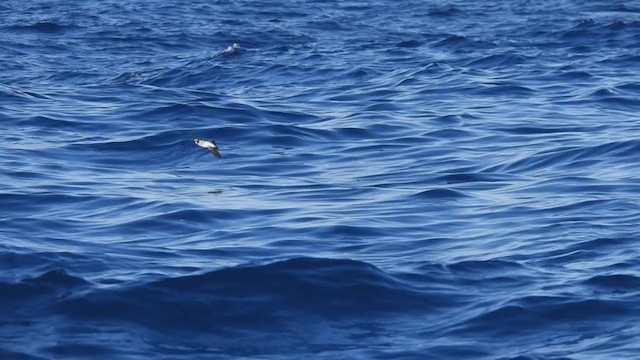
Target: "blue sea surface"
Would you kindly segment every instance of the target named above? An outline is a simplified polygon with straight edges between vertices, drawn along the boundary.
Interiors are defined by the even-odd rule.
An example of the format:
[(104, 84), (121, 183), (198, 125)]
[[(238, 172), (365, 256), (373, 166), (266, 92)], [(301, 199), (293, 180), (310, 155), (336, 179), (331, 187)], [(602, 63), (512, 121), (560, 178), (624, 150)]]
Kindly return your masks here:
[[(0, 357), (6, 359), (417, 359), (578, 359), (640, 359), (640, 4), (636, 1), (503, 0), (471, 1), (187, 0), (183, 1), (7, 0), (0, 3)], [(215, 139), (224, 158), (218, 159), (193, 143), (193, 138)]]

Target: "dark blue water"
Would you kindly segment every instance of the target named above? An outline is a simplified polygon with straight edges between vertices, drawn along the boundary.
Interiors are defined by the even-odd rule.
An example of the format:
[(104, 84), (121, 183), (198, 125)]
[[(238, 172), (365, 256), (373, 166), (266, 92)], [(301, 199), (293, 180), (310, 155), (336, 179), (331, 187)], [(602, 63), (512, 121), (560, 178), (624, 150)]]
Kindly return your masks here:
[[(6, 0), (0, 3), (0, 359), (635, 359), (640, 356), (640, 115), (640, 4), (635, 1), (341, 1), (83, 1)], [(216, 139), (223, 157), (221, 161), (193, 143), (193, 137)]]

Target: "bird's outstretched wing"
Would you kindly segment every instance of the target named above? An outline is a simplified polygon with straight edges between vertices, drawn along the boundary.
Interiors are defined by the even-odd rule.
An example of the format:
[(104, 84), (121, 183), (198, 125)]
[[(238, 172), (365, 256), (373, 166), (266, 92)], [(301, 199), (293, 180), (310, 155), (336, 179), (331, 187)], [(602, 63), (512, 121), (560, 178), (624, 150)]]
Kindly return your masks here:
[(209, 151), (215, 156), (219, 158), (223, 158), (222, 157), (220, 153), (217, 148), (215, 148), (211, 147), (210, 149), (209, 147)]

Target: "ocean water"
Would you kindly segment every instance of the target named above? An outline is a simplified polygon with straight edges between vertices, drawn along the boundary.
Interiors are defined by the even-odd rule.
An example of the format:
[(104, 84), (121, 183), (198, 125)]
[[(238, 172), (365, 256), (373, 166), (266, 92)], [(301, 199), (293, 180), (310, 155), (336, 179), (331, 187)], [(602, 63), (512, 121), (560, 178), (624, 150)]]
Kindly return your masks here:
[[(501, 0), (490, 2), (461, 1), (188, 0), (172, 3), (157, 0), (101, 1), (4, 0), (0, 10), (0, 359), (580, 359), (636, 359), (640, 357), (640, 72), (640, 5), (637, 1)], [(218, 159), (192, 142), (194, 138), (215, 139), (224, 158)]]

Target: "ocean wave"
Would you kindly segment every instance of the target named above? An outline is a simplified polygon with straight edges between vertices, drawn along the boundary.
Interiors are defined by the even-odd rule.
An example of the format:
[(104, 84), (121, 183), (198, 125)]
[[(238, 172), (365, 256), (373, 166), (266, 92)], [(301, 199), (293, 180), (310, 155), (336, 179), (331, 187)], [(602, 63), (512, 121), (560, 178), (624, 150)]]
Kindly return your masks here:
[(596, 275), (584, 281), (586, 285), (592, 286), (599, 289), (600, 291), (608, 293), (610, 290), (618, 293), (629, 293), (627, 292), (635, 293), (640, 291), (640, 278), (630, 274), (610, 274), (608, 275)]
[(52, 34), (64, 32), (64, 31), (77, 28), (73, 25), (65, 25), (52, 21), (42, 21), (33, 24), (25, 25), (13, 25), (4, 28), (11, 31), (45, 33)]
[(540, 331), (546, 328), (555, 328), (559, 331), (565, 328), (575, 326), (589, 322), (600, 322), (613, 329), (635, 310), (631, 302), (615, 300), (583, 299), (573, 299), (558, 297), (532, 296), (513, 300), (498, 308), (484, 313), (464, 323), (458, 331), (467, 332), (483, 332), (487, 335), (499, 336), (509, 333), (514, 335), (525, 336), (532, 331)]
[(614, 163), (626, 158), (635, 151), (639, 144), (636, 140), (625, 140), (623, 141), (615, 141), (603, 144), (597, 144), (590, 146), (578, 147), (580, 146), (558, 147), (551, 151), (542, 151), (538, 153), (528, 155), (526, 158), (513, 160), (497, 167), (493, 167), (485, 170), (491, 172), (500, 172), (504, 171), (521, 173), (546, 169), (553, 166), (568, 168), (581, 168), (586, 164), (596, 164), (600, 162), (609, 162)]
[[(348, 260), (298, 258), (264, 265), (229, 268), (203, 274), (160, 280), (142, 285), (112, 290), (96, 290), (59, 301), (55, 306), (57, 313), (77, 320), (123, 322), (132, 322), (160, 331), (177, 328), (199, 332), (205, 331), (217, 333), (228, 328), (240, 329), (257, 327), (279, 329), (289, 322), (306, 321), (307, 317), (331, 319), (353, 319), (433, 311), (448, 304), (444, 297), (424, 292), (398, 280), (369, 264)], [(60, 282), (65, 285), (82, 282), (65, 274)]]

